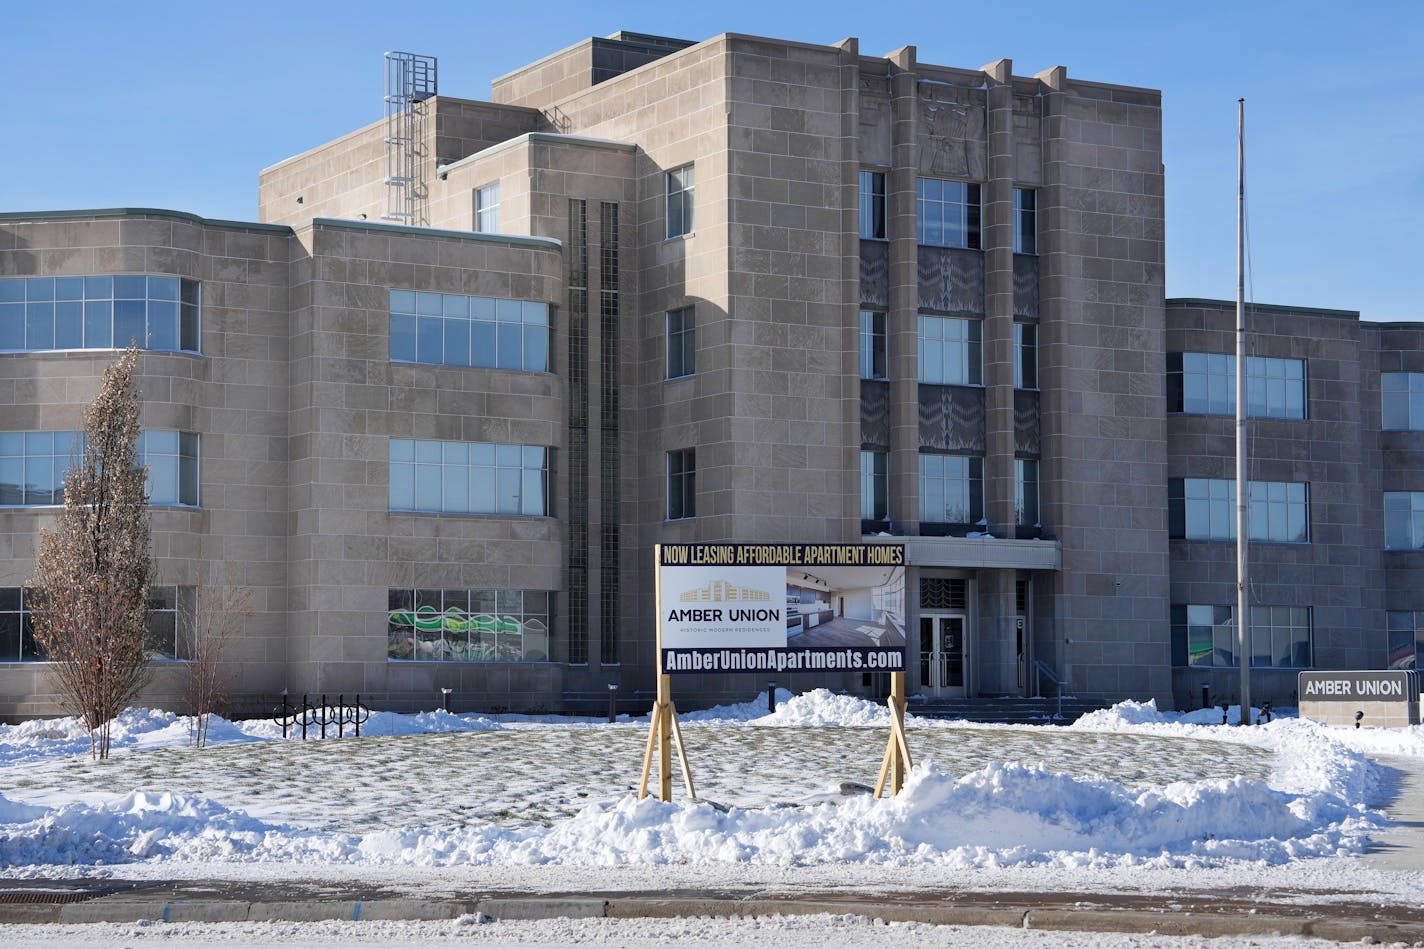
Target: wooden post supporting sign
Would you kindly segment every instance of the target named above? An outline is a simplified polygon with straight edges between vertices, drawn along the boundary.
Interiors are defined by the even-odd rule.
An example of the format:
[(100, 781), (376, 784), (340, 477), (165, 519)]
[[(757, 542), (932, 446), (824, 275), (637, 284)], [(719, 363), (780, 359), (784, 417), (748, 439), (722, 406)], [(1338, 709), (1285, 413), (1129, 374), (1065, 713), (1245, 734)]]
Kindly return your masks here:
[[(658, 796), (661, 801), (668, 802), (672, 800), (672, 772), (671, 749), (675, 746), (682, 773), (685, 788), (689, 798), (696, 799), (690, 768), (671, 696), (671, 677), (663, 671), (661, 620), (657, 624), (656, 650), (658, 671), (656, 700), (650, 715), (650, 727), (638, 792), (639, 800), (647, 796), (652, 764), (655, 754), (658, 760)], [(657, 615), (661, 618), (661, 545), (655, 545), (655, 562), (658, 575), (655, 581), (655, 600)]]
[(902, 790), (906, 774), (912, 766), (904, 729), (906, 705), (905, 672), (891, 672), (891, 689), (887, 703), (891, 711), (891, 731), (874, 792), (874, 798), (880, 798), (888, 782), (892, 797)]

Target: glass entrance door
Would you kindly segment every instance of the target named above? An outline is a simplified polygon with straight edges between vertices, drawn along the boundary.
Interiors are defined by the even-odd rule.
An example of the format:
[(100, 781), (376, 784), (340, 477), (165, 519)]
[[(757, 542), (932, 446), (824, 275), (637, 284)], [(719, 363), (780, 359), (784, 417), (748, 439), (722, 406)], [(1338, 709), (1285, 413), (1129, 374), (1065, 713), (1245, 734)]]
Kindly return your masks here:
[(962, 615), (922, 615), (920, 619), (920, 643), (921, 689), (927, 696), (961, 697), (966, 694), (964, 671), (966, 618)]

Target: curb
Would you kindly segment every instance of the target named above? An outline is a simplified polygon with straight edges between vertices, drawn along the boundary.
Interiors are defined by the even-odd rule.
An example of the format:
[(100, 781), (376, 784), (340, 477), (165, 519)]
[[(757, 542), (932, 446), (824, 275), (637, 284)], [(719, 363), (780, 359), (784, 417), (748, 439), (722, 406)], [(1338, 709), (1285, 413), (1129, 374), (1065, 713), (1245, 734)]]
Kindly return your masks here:
[(1424, 942), (1424, 914), (1406, 907), (1350, 905), (1334, 907), (1299, 907), (1282, 904), (1197, 904), (1191, 908), (1144, 909), (1139, 906), (1113, 904), (1113, 895), (1099, 895), (1093, 902), (1044, 906), (1022, 901), (1004, 903), (989, 899), (863, 899), (680, 897), (485, 897), (467, 900), (433, 900), (417, 899), (248, 901), (215, 899), (137, 899), (123, 894), (62, 903), (0, 902), (0, 924), (69, 924), (134, 922), (140, 920), (209, 923), (280, 921), (452, 920), (479, 913), (496, 920), (679, 918), (688, 917), (759, 917), (822, 914), (867, 916), (888, 921), (963, 926), (1001, 926), (1038, 930), (1190, 935), (1203, 937), (1284, 935), (1347, 941)]

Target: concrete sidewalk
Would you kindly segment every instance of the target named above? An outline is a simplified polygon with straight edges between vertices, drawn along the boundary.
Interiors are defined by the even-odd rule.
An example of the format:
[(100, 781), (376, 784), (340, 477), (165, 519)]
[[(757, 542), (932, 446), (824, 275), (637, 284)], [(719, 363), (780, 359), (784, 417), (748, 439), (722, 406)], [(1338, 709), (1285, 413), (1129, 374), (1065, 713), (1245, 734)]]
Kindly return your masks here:
[(1196, 893), (1188, 897), (1092, 893), (980, 893), (920, 891), (911, 893), (860, 895), (832, 892), (778, 896), (757, 893), (686, 891), (655, 895), (644, 893), (501, 893), (463, 899), (429, 898), (391, 890), (318, 888), (292, 884), (245, 884), (216, 881), (156, 885), (107, 880), (11, 882), (0, 886), (0, 924), (128, 922), (140, 921), (205, 922), (360, 920), (442, 920), (480, 913), (494, 919), (732, 917), (823, 914), (853, 914), (895, 922), (995, 926), (1062, 931), (1148, 933), (1213, 937), (1281, 934), (1356, 942), (1363, 940), (1414, 943), (1424, 941), (1424, 909), (1360, 901), (1317, 905), (1277, 902), (1233, 892)]

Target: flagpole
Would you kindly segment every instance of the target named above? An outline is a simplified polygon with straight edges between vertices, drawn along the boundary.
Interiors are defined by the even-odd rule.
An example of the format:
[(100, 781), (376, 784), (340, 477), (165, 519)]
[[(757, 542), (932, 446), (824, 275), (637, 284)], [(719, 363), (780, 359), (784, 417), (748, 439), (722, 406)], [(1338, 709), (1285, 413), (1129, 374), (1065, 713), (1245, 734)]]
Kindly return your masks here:
[(1240, 725), (1250, 724), (1251, 715), (1250, 686), (1250, 626), (1247, 599), (1248, 579), (1249, 507), (1250, 495), (1247, 466), (1247, 373), (1245, 295), (1245, 186), (1244, 97), (1238, 100), (1237, 271), (1236, 326), (1236, 446), (1236, 515), (1237, 561), (1236, 618), (1240, 675)]

